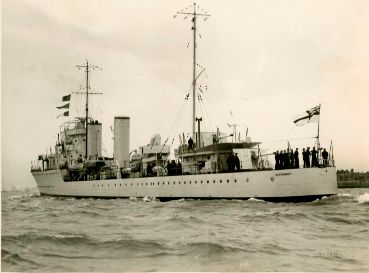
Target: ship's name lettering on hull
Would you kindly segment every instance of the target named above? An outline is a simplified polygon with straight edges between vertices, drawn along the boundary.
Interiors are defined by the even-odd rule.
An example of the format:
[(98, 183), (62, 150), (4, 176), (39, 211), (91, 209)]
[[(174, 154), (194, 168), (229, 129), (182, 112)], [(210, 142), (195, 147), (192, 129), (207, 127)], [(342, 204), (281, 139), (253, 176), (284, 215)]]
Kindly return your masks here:
[(276, 176), (284, 176), (291, 175), (291, 173), (280, 173), (276, 174)]

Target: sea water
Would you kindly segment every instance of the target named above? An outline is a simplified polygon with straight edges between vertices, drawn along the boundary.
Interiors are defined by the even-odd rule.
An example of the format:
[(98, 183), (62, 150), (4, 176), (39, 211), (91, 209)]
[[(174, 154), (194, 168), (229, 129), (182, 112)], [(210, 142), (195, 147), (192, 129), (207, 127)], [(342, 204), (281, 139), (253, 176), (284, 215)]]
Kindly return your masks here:
[(337, 196), (305, 203), (269, 203), (254, 198), (246, 201), (234, 200), (179, 200), (167, 202), (159, 202), (151, 198), (109, 199), (40, 197), (36, 190), (2, 192), (2, 228), (1, 263), (2, 271), (144, 271), (369, 271), (369, 189), (342, 189)]

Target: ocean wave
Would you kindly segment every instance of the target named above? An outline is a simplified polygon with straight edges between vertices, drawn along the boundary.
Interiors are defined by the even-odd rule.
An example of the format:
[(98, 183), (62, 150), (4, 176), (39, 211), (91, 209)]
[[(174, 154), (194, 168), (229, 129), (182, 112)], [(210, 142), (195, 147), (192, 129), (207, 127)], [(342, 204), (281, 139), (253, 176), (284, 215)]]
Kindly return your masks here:
[(255, 203), (259, 202), (264, 203), (269, 203), (267, 201), (260, 199), (252, 197), (248, 199), (247, 198), (246, 202), (255, 202)]
[(145, 202), (155, 202), (156, 200), (156, 198), (155, 197), (145, 196), (146, 197), (142, 198), (142, 201)]
[(217, 254), (241, 252), (245, 251), (245, 249), (240, 248), (231, 246), (227, 246), (212, 242), (190, 242), (192, 243), (187, 243), (183, 249), (184, 253), (182, 254), (195, 253), (205, 253), (208, 255), (212, 255)]
[(365, 193), (363, 194), (359, 196), (358, 196), (356, 200), (359, 201), (357, 202), (361, 204), (365, 203), (369, 203), (369, 193)]
[(347, 193), (338, 193), (338, 196), (341, 197), (354, 197), (354, 195)]
[(28, 233), (27, 233), (16, 235), (2, 235), (2, 239), (3, 243), (14, 243), (21, 242), (19, 243), (30, 242), (38, 242), (42, 241), (51, 242), (55, 242), (63, 244), (91, 243), (89, 242), (91, 242), (89, 238), (87, 236), (76, 234), (42, 234), (42, 235), (32, 232)]
[(9, 196), (5, 199), (8, 200), (12, 200), (10, 201), (15, 200), (16, 200), (24, 198), (24, 196), (22, 195), (12, 195), (10, 196)]
[(8, 267), (10, 269), (9, 271), (14, 271), (10, 268), (13, 266), (23, 266), (28, 268), (29, 269), (35, 269), (39, 267), (39, 264), (29, 259), (25, 258), (20, 255), (16, 253), (13, 253), (2, 248), (1, 251), (2, 270), (4, 270), (8, 271)]

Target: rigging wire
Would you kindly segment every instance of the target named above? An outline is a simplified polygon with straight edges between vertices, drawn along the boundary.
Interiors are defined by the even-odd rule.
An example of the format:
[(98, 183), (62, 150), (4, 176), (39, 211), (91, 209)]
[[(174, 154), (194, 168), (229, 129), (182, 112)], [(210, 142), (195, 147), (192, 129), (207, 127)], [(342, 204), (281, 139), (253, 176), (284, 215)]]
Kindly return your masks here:
[[(231, 107), (229, 101), (227, 97), (223, 95), (224, 93), (218, 90), (215, 85), (207, 74), (207, 78), (209, 79), (209, 83), (214, 91), (213, 94), (220, 97), (222, 99), (219, 101), (223, 101), (226, 103), (230, 113), (231, 109)], [(202, 43), (202, 47), (198, 47), (202, 54), (203, 53), (203, 49), (201, 48), (204, 48), (205, 52), (210, 52), (207, 47), (206, 44), (207, 43)], [(212, 62), (212, 58), (209, 58), (208, 60), (212, 66), (212, 67), (216, 67), (213, 61)], [(220, 78), (216, 75), (215, 75), (218, 80)], [(203, 54), (203, 56), (206, 56), (206, 54)], [(230, 124), (232, 122), (226, 122)]]
[[(183, 67), (184, 61), (188, 54), (189, 54), (189, 49), (188, 51), (189, 45), (190, 43), (188, 42), (184, 51), (183, 51), (179, 66), (178, 66), (177, 70), (175, 74), (174, 81), (173, 79), (172, 84), (175, 88), (178, 85), (179, 77), (181, 71)], [(160, 123), (159, 121), (156, 128), (156, 133), (160, 129), (164, 121), (164, 119), (160, 119)]]
[(182, 110), (184, 107), (187, 101), (187, 99), (185, 98), (180, 107), (175, 119), (174, 120), (174, 121), (170, 129), (168, 135), (167, 133), (167, 137), (164, 143), (164, 146), (170, 138), (171, 138), (173, 130), (176, 124), (178, 128), (179, 123), (178, 121), (181, 116), (180, 113), (181, 115)]

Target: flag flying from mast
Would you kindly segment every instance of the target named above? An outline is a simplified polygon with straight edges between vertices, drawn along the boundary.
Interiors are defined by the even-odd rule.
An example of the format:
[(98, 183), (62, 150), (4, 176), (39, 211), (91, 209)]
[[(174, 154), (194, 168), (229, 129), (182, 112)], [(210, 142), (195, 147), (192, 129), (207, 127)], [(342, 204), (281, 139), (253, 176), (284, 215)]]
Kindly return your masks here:
[(66, 105), (55, 107), (58, 109), (69, 109), (70, 103), (69, 103), (65, 104)]
[(300, 116), (296, 119), (294, 120), (294, 124), (297, 126), (301, 126), (311, 122), (318, 122), (320, 114), (320, 105), (317, 106), (312, 108), (306, 111), (306, 114), (304, 114)]
[(62, 99), (63, 103), (65, 101), (70, 101), (71, 97), (71, 94), (65, 96), (63, 96)]
[(68, 111), (64, 112), (64, 113), (57, 116), (58, 119), (60, 116), (69, 116), (69, 111)]

